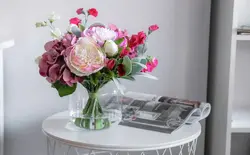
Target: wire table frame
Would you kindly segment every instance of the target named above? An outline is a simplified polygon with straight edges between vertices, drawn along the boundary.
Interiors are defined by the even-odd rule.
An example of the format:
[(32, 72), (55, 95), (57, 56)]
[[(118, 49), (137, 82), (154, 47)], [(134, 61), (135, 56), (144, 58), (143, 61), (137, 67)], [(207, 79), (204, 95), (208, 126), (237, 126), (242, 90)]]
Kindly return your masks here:
[(186, 125), (171, 134), (160, 133), (156, 132), (127, 127), (117, 125), (108, 129), (99, 131), (91, 131), (85, 130), (85, 131), (78, 129), (74, 130), (71, 125), (68, 121), (69, 119), (68, 112), (62, 112), (54, 115), (46, 119), (43, 123), (43, 131), (47, 138), (47, 155), (195, 155), (196, 148), (197, 144), (197, 140), (201, 132), (201, 127), (199, 123), (191, 125)]

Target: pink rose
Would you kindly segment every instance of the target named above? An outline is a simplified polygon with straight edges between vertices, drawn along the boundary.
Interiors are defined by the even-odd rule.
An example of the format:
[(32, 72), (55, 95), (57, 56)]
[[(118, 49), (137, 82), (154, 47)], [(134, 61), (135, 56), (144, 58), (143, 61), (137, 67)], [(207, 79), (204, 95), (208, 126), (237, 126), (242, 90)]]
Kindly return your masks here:
[(76, 18), (71, 18), (70, 20), (70, 24), (74, 24), (77, 25), (81, 23), (81, 20), (79, 18), (75, 17)]
[(154, 24), (156, 25), (152, 25), (149, 27), (149, 31), (153, 32), (154, 31), (158, 30), (159, 29), (158, 25)]
[(76, 13), (79, 15), (83, 13), (83, 8), (80, 8), (76, 10)]
[(92, 8), (88, 10), (88, 14), (93, 16), (96, 17), (98, 16), (98, 11), (94, 8)]

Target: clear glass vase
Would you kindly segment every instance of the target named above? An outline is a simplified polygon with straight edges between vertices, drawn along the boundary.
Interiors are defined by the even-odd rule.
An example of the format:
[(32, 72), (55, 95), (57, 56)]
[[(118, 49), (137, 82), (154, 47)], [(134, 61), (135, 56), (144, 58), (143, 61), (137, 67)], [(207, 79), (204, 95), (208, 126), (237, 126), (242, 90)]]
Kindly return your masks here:
[(72, 122), (78, 127), (93, 130), (97, 130), (104, 129), (109, 127), (113, 124), (117, 124), (121, 121), (122, 117), (121, 95), (112, 82), (110, 82), (101, 88), (96, 90), (93, 92), (85, 89), (83, 86), (79, 85), (78, 86), (75, 92), (70, 96), (69, 109), (70, 114)]

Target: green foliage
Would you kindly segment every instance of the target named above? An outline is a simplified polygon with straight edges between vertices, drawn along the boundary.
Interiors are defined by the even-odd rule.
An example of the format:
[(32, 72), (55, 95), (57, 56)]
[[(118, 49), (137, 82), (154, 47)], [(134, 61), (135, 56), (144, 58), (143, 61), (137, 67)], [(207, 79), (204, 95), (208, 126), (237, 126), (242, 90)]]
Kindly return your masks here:
[(124, 38), (121, 38), (114, 41), (117, 45), (120, 45), (124, 40)]
[(123, 59), (122, 63), (124, 66), (126, 74), (124, 75), (129, 75), (132, 71), (132, 63), (131, 59), (127, 56), (126, 55)]
[(143, 68), (143, 66), (145, 66), (147, 62), (147, 60), (143, 58), (135, 58), (133, 59), (132, 60), (132, 74), (131, 72), (132, 75), (136, 73), (141, 71)]
[(73, 26), (75, 27), (72, 27), (71, 32), (72, 30), (72, 33), (76, 35), (78, 37), (82, 36), (81, 35), (81, 30), (77, 27)]
[(79, 28), (81, 32), (82, 30), (82, 33), (85, 29), (85, 27), (81, 24), (79, 24)]
[(131, 76), (125, 76), (121, 77), (121, 78), (132, 81), (135, 81), (135, 78)]
[(57, 89), (59, 96), (62, 97), (66, 96), (71, 94), (76, 90), (77, 84), (75, 84), (71, 87), (67, 85), (63, 84), (62, 84), (58, 81), (52, 84), (53, 89), (54, 88)]
[(147, 44), (145, 43), (140, 45), (137, 47), (137, 52), (139, 56), (145, 55), (144, 54), (147, 50)]
[(47, 26), (48, 25), (46, 21), (42, 22), (38, 22), (35, 24), (36, 28), (43, 27)]

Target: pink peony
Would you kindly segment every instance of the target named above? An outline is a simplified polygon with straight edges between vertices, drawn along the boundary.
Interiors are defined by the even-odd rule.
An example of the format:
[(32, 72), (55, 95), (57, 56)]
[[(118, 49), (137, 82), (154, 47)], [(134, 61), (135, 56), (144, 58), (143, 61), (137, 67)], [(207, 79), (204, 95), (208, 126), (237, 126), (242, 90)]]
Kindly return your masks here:
[(102, 46), (106, 40), (115, 40), (117, 36), (117, 33), (114, 31), (107, 28), (103, 27), (100, 25), (101, 26), (90, 27), (90, 28), (85, 30), (84, 32), (84, 36), (92, 37), (100, 46)]
[(80, 8), (76, 10), (76, 13), (79, 15), (83, 13), (83, 8)]
[(101, 49), (91, 37), (82, 37), (84, 38), (79, 38), (79, 39), (75, 45), (71, 48), (71, 51), (67, 52), (65, 60), (67, 64), (67, 65), (71, 71), (73, 73), (78, 76), (87, 76), (91, 74), (95, 73), (102, 69), (105, 65), (105, 56)]

